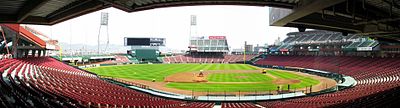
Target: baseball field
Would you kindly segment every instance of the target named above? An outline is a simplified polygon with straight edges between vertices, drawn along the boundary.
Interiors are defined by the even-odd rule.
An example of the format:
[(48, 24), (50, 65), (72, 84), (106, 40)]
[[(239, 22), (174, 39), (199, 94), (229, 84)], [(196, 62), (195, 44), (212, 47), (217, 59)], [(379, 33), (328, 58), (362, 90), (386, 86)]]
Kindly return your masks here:
[[(309, 76), (298, 74), (295, 72), (291, 72), (280, 70), (268, 69), (266, 74), (261, 73), (262, 69), (251, 65), (243, 64), (137, 64), (133, 65), (107, 66), (92, 68), (87, 68), (86, 70), (96, 73), (99, 75), (104, 76), (131, 80), (152, 85), (157, 84), (162, 87), (167, 88), (182, 90), (204, 92), (233, 92), (242, 91), (244, 92), (277, 90), (278, 86), (283, 90), (287, 90), (287, 85), (290, 85), (290, 89), (298, 89), (316, 85), (320, 83), (320, 81)], [(199, 76), (200, 70), (203, 75)]]

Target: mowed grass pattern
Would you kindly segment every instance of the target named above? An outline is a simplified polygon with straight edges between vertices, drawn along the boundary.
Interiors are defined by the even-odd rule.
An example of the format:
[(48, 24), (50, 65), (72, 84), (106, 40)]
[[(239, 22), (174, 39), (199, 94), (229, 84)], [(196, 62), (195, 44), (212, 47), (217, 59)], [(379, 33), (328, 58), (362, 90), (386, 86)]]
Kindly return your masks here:
[(206, 70), (257, 70), (258, 68), (250, 65), (244, 64), (135, 64), (137, 65), (132, 65), (112, 66), (108, 66), (93, 68), (87, 68), (86, 70), (93, 72), (99, 75), (113, 77), (118, 78), (137, 79), (142, 80), (146, 80), (150, 81), (154, 79), (157, 81), (163, 81), (165, 77), (180, 72), (190, 72), (202, 70), (208, 71)]
[(291, 73), (278, 71), (274, 70), (268, 70), (268, 74), (269, 73), (280, 78), (285, 79), (292, 79), (301, 80), (301, 82), (296, 84), (292, 84), (291, 86), (295, 88), (301, 88), (307, 86), (315, 85), (319, 83), (319, 81), (309, 77), (299, 75)]
[[(187, 90), (199, 91), (206, 92), (206, 91), (213, 92), (239, 92), (237, 91), (249, 92), (262, 91), (277, 90), (277, 87), (280, 86), (284, 89), (282, 90), (287, 90), (287, 85), (280, 85), (274, 84), (270, 82), (266, 82), (264, 83), (243, 84), (217, 84), (197, 83), (169, 83), (168, 82), (167, 87), (175, 88)], [(291, 89), (293, 89), (309, 87), (312, 85), (316, 85), (320, 83), (319, 81), (309, 77), (302, 76), (295, 74), (287, 72), (276, 71), (274, 70), (270, 70), (267, 72), (279, 78), (286, 79), (294, 79), (301, 80), (301, 82), (300, 83), (292, 84), (290, 85)]]
[(262, 74), (260, 73), (213, 73), (209, 75), (208, 74), (207, 80), (213, 82), (270, 82), (274, 79), (270, 77)]

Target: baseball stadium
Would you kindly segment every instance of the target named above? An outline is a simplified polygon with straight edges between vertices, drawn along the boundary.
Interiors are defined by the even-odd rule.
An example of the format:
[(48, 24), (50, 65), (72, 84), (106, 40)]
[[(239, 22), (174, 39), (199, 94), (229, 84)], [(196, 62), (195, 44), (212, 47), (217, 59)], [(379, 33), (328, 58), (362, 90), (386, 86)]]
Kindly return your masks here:
[[(0, 107), (5, 108), (56, 108), (61, 107), (70, 108), (110, 108), (224, 108), (298, 108), (343, 107), (394, 107), (398, 105), (400, 93), (400, 19), (400, 1), (394, 0), (188, 0), (50, 0), (16, 0), (12, 1), (0, 0)], [(161, 8), (199, 6), (220, 5), (262, 7), (269, 7), (269, 26), (290, 27), (298, 31), (285, 31), (284, 40), (277, 39), (274, 43), (263, 46), (253, 46), (245, 40), (240, 49), (231, 48), (233, 37), (221, 35), (197, 35), (196, 29), (198, 24), (196, 15), (190, 15), (190, 31), (188, 43), (181, 43), (188, 49), (176, 52), (169, 51), (165, 52), (163, 48), (168, 45), (167, 40), (173, 39), (167, 37), (129, 36), (118, 39), (123, 41), (124, 53), (105, 53), (98, 39), (97, 50), (86, 52), (79, 50), (69, 52), (61, 47), (62, 43), (30, 25), (54, 25), (108, 8), (114, 8), (129, 13), (134, 13)], [(98, 37), (100, 38), (101, 28), (106, 26), (108, 38), (108, 13), (102, 13)], [(108, 39), (106, 49), (111, 47)]]

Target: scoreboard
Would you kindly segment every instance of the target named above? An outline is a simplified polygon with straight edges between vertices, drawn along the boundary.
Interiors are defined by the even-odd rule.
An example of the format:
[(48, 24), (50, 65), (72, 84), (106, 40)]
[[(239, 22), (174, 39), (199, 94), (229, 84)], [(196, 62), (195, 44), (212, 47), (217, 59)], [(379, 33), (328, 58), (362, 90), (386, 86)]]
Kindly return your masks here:
[(129, 37), (125, 37), (124, 40), (124, 45), (127, 46), (165, 46), (165, 38), (137, 38)]

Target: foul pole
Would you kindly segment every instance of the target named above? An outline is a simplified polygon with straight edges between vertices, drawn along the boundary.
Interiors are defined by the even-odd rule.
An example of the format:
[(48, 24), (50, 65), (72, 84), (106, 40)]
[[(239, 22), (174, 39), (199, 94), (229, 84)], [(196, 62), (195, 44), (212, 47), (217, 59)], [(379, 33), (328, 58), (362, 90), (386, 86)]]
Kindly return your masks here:
[(243, 59), (244, 63), (243, 61), (244, 65), (246, 62), (246, 49), (247, 41), (245, 41), (244, 48)]

